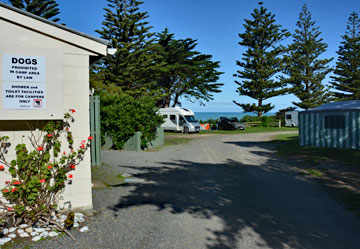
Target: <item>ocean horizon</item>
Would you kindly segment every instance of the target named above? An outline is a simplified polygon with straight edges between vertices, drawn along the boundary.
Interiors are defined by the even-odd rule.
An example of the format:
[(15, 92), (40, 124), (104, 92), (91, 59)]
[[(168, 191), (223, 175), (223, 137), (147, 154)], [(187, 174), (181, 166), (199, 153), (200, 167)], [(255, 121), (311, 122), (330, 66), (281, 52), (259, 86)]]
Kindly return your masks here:
[[(243, 117), (248, 115), (249, 116), (256, 116), (256, 114), (254, 113), (235, 112), (234, 112), (194, 112), (195, 116), (196, 119), (199, 120), (206, 121), (210, 119), (214, 119), (215, 120), (220, 118), (221, 117), (226, 117), (230, 118), (235, 117), (240, 120)], [(266, 116), (271, 116), (276, 114), (274, 113), (267, 113), (263, 115)]]

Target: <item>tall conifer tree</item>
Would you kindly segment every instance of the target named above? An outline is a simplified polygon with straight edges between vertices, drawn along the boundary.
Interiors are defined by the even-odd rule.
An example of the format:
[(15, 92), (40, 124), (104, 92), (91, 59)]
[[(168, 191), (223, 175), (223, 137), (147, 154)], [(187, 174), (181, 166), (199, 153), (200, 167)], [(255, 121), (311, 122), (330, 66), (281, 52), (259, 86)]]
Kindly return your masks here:
[(104, 16), (105, 18), (102, 29), (97, 31), (101, 36), (101, 38), (112, 41), (112, 46), (117, 49), (116, 54), (105, 59), (103, 64), (100, 68), (100, 72), (103, 76), (104, 81), (107, 85), (112, 84), (121, 88), (121, 90), (133, 96), (137, 96), (145, 94), (154, 94), (149, 91), (154, 90), (155, 76), (159, 71), (161, 64), (157, 63), (157, 46), (154, 42), (154, 33), (150, 33), (148, 29), (152, 28), (146, 20), (148, 17), (147, 12), (143, 12), (139, 11), (139, 7), (143, 2), (135, 0), (108, 0), (107, 8), (104, 8), (106, 12)]
[(334, 92), (334, 94), (338, 100), (360, 100), (360, 21), (359, 17), (357, 13), (353, 12), (349, 17), (345, 35), (341, 37), (343, 38), (342, 44), (337, 52), (339, 56), (336, 65), (334, 72), (335, 76), (332, 76), (333, 81), (331, 82), (334, 88), (339, 91)]
[(247, 96), (257, 100), (257, 104), (243, 104), (233, 101), (233, 102), (241, 107), (246, 112), (252, 112), (256, 113), (260, 119), (264, 113), (268, 112), (274, 107), (270, 104), (264, 104), (264, 101), (269, 98), (284, 94), (286, 93), (285, 85), (282, 81), (275, 79), (278, 73), (283, 69), (284, 63), (282, 56), (286, 48), (278, 44), (290, 35), (285, 29), (281, 29), (281, 25), (275, 24), (275, 15), (262, 6), (260, 1), (260, 8), (254, 9), (251, 20), (246, 19), (244, 24), (245, 32), (238, 35), (242, 40), (238, 43), (248, 49), (243, 54), (242, 60), (235, 63), (243, 69), (238, 71), (234, 76), (243, 80), (234, 82), (239, 85), (237, 92), (241, 95)]
[(158, 81), (158, 85), (163, 94), (162, 99), (157, 103), (161, 107), (177, 106), (182, 98), (191, 101), (199, 100), (201, 104), (203, 101), (208, 101), (213, 99), (213, 93), (221, 92), (220, 87), (224, 84), (216, 82), (222, 72), (216, 71), (220, 67), (219, 62), (213, 62), (211, 55), (202, 54), (194, 49), (197, 45), (196, 40), (188, 38), (179, 40), (174, 38), (174, 34), (169, 33), (167, 28), (162, 32), (157, 34), (158, 40), (161, 50), (161, 55), (164, 65), (161, 70), (161, 73)]
[(319, 56), (325, 52), (327, 47), (327, 44), (323, 42), (323, 39), (319, 37), (321, 33), (312, 18), (311, 14), (308, 10), (306, 5), (304, 5), (299, 15), (299, 20), (297, 23), (297, 28), (293, 36), (293, 42), (289, 47), (289, 52), (288, 61), (285, 73), (290, 76), (286, 81), (291, 84), (290, 92), (299, 98), (300, 102), (293, 102), (293, 104), (306, 110), (320, 105), (327, 102), (329, 95), (328, 89), (321, 83), (329, 72), (333, 71), (327, 64), (333, 59), (319, 59)]
[(14, 7), (19, 8), (31, 13), (50, 20), (54, 22), (58, 22), (60, 20), (58, 17), (54, 17), (60, 13), (56, 0), (9, 0), (9, 1)]

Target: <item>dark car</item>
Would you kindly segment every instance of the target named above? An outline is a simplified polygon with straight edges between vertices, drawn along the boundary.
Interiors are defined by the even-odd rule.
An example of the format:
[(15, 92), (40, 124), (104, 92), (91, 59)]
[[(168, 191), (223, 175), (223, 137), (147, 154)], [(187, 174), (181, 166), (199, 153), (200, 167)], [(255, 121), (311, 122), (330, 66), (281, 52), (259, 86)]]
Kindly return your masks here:
[(245, 125), (240, 122), (239, 123), (237, 119), (232, 119), (225, 117), (220, 117), (220, 119), (217, 124), (218, 130), (243, 130), (245, 129)]

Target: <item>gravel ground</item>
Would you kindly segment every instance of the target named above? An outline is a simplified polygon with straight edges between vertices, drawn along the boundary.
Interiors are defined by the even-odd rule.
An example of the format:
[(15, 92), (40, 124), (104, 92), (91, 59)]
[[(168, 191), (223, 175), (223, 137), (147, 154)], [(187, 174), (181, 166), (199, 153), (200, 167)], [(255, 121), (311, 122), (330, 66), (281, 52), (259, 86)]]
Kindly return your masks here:
[(131, 174), (139, 182), (114, 184), (111, 188), (93, 190), (93, 205), (98, 214), (88, 220), (89, 233), (72, 232), (79, 242), (74, 243), (67, 237), (56, 238), (32, 244), (33, 248), (143, 248), (176, 249), (185, 248), (208, 249), (223, 248), (227, 249), (240, 248), (265, 248), (282, 249), (291, 248), (358, 249), (360, 244), (360, 221), (327, 196), (317, 185), (297, 174), (291, 169), (294, 163), (277, 157), (272, 144), (266, 143), (273, 134), (241, 134), (237, 135), (221, 135), (195, 139), (186, 144), (166, 147), (154, 152), (121, 152), (104, 150), (102, 156), (104, 162), (111, 166), (105, 168), (115, 175), (122, 173)]

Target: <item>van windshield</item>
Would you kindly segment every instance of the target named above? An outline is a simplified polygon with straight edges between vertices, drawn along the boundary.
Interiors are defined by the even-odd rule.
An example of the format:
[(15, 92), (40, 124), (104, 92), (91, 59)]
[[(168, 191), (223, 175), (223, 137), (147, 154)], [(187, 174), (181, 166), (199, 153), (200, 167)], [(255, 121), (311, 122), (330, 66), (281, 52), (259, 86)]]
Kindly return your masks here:
[(190, 122), (198, 122), (193, 115), (186, 115), (184, 116), (187, 121)]

